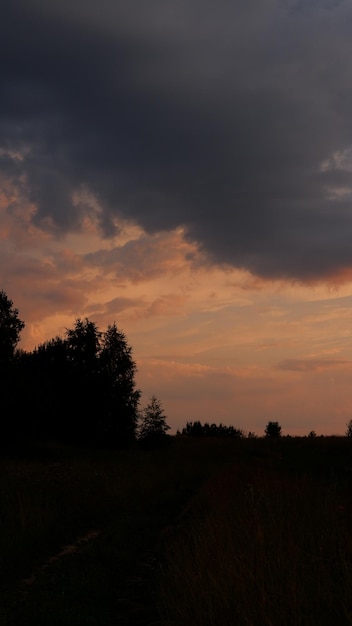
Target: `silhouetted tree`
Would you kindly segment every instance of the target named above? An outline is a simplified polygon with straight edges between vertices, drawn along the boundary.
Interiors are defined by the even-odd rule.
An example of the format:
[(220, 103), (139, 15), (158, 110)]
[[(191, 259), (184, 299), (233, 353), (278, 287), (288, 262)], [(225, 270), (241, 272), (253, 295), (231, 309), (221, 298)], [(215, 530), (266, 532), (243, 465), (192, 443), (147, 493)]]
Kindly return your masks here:
[(265, 436), (269, 438), (276, 438), (281, 437), (281, 427), (277, 421), (269, 421), (265, 428)]
[(185, 427), (183, 429), (181, 434), (193, 436), (195, 437), (202, 436), (204, 431), (203, 432), (203, 427), (200, 421), (197, 421), (193, 422), (187, 422)]
[(227, 427), (225, 436), (227, 436), (231, 438), (243, 438), (244, 436), (243, 430), (235, 428), (231, 425)]
[(125, 336), (115, 325), (109, 326), (105, 333), (99, 331), (96, 324), (86, 319), (77, 319), (72, 329), (67, 329), (65, 339), (58, 337), (42, 344), (29, 353), (18, 353), (16, 372), (17, 378), (20, 382), (22, 403), (18, 412), (22, 417), (22, 430), (35, 437), (57, 439), (71, 443), (119, 447), (127, 445), (135, 440), (140, 392), (135, 389), (135, 379), (136, 365), (132, 358), (132, 349), (128, 344)]
[(53, 438), (66, 439), (67, 425), (72, 419), (72, 411), (71, 407), (73, 400), (74, 386), (69, 364), (69, 356), (67, 342), (61, 338), (57, 337), (38, 346), (31, 352), (22, 352), (18, 354), (16, 373), (17, 378), (21, 387), (22, 404), (21, 409), (23, 433), (38, 438)]
[(7, 296), (4, 290), (0, 290), (0, 370), (3, 372), (8, 366), (14, 356), (16, 347), (20, 340), (20, 334), (26, 325), (18, 316), (19, 312), (17, 308), (14, 308), (13, 303)]
[(82, 373), (87, 373), (92, 374), (97, 373), (101, 334), (98, 330), (97, 325), (86, 318), (83, 320), (78, 318), (73, 329), (66, 329), (66, 343), (68, 350), (70, 363)]
[(140, 422), (138, 432), (138, 440), (144, 445), (151, 446), (158, 445), (165, 440), (167, 431), (171, 428), (166, 423), (166, 418), (160, 401), (153, 394), (148, 405), (143, 410), (140, 417)]
[(16, 372), (17, 352), (17, 345), (20, 340), (20, 334), (25, 326), (24, 322), (18, 317), (18, 309), (13, 306), (13, 302), (8, 297), (4, 290), (0, 290), (0, 295), (0, 444), (4, 445), (17, 434), (20, 429), (20, 422), (19, 424), (21, 390)]
[(99, 358), (101, 334), (96, 325), (87, 318), (83, 319), (77, 318), (72, 329), (66, 329), (67, 369), (69, 375), (64, 392), (67, 408), (66, 413), (63, 417), (65, 436), (76, 443), (92, 443), (99, 440), (100, 436), (98, 425), (98, 416), (104, 415), (105, 410), (101, 390), (101, 381), (99, 375)]
[(346, 436), (348, 437), (352, 437), (352, 418), (346, 425), (347, 429), (346, 430)]
[(214, 423), (210, 424), (206, 422), (203, 426), (199, 420), (194, 422), (187, 422), (185, 427), (184, 427), (181, 434), (196, 437), (203, 437), (236, 438), (241, 438), (245, 436), (242, 430), (234, 428), (232, 425), (228, 426), (224, 425), (221, 423), (218, 425)]
[(108, 326), (107, 330), (102, 336), (101, 350), (99, 357), (99, 367), (100, 377), (103, 388), (103, 396), (105, 400), (105, 410), (103, 420), (101, 424), (104, 437), (107, 443), (110, 439), (128, 444), (135, 440), (138, 416), (138, 407), (140, 399), (140, 391), (136, 390), (135, 379), (137, 367), (132, 357), (132, 348), (127, 342), (125, 334), (114, 324)]
[(132, 348), (128, 344), (124, 333), (118, 329), (115, 323), (109, 326), (105, 332), (100, 332), (95, 324), (87, 319), (77, 319), (73, 330), (66, 330), (66, 340), (68, 348), (72, 393), (75, 420), (71, 423), (75, 426), (74, 436), (80, 441), (86, 439), (99, 445), (108, 446), (125, 446), (135, 441), (140, 391), (135, 388), (136, 365), (132, 357)]

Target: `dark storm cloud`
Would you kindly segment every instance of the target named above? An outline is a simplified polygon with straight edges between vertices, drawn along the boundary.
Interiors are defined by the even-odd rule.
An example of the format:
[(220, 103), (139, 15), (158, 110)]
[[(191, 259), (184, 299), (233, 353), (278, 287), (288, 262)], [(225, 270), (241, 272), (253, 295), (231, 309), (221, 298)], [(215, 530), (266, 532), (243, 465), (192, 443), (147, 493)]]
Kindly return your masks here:
[(20, 195), (37, 205), (36, 224), (63, 232), (79, 228), (84, 213), (93, 208), (73, 201), (72, 194), (85, 187), (98, 199), (101, 209), (98, 215), (104, 235), (112, 234), (114, 217), (120, 215), (139, 222), (149, 233), (184, 225), (188, 236), (204, 247), (214, 261), (244, 267), (261, 276), (309, 279), (332, 275), (352, 264), (351, 161), (352, 131), (352, 10), (349, 2), (304, 2), (261, 0), (250, 3), (239, 0), (159, 2), (76, 1), (73, 7), (65, 0), (50, 3), (39, 0), (5, 1), (0, 28), (0, 52), (3, 66), (0, 75), (0, 165), (4, 176), (18, 186)]

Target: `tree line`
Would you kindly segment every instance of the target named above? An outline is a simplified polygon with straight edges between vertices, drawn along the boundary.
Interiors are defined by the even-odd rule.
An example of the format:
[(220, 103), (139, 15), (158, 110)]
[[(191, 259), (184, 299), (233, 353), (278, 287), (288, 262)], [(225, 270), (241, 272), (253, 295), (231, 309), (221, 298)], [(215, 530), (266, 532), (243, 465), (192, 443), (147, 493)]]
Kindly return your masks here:
[[(124, 333), (114, 323), (101, 332), (95, 323), (87, 319), (76, 319), (73, 327), (66, 330), (64, 337), (56, 337), (39, 345), (32, 351), (25, 351), (18, 348), (21, 333), (26, 325), (5, 292), (0, 290), (0, 446), (19, 438), (52, 439), (66, 443), (112, 447), (127, 447), (137, 440), (146, 447), (158, 445), (166, 441), (169, 428), (162, 406), (154, 394), (144, 409), (139, 408), (141, 392), (136, 386), (135, 377), (137, 370), (130, 346)], [(242, 430), (232, 426), (196, 421), (187, 423), (178, 435), (195, 437), (242, 438), (246, 436)], [(281, 425), (276, 421), (269, 421), (264, 429), (265, 437), (278, 438), (282, 436)], [(347, 424), (346, 436), (352, 437), (352, 419)], [(315, 431), (310, 431), (308, 437), (317, 437)], [(246, 437), (257, 437), (251, 431)]]
[(179, 434), (195, 437), (239, 438), (243, 438), (244, 434), (242, 430), (238, 429), (233, 426), (228, 426), (221, 424), (223, 423), (217, 424), (214, 423), (210, 424), (207, 422), (203, 424), (199, 421), (192, 422), (187, 422), (186, 425)]
[(145, 409), (139, 410), (141, 391), (136, 388), (135, 376), (137, 369), (130, 346), (124, 333), (114, 323), (101, 332), (95, 323), (86, 318), (76, 320), (74, 326), (66, 331), (64, 337), (58, 336), (37, 346), (32, 352), (18, 349), (21, 333), (26, 325), (3, 289), (0, 293), (0, 347), (1, 423), (0, 444), (19, 438), (51, 439), (70, 444), (84, 444), (108, 447), (123, 447), (132, 444), (137, 438), (146, 443), (157, 442), (163, 438), (169, 428), (159, 400), (154, 395)]
[[(203, 424), (199, 421), (191, 421), (186, 423), (186, 426), (176, 434), (181, 435), (195, 437), (214, 437), (221, 438), (242, 439), (246, 437), (249, 438), (256, 438), (256, 436), (253, 432), (249, 432), (246, 436), (242, 429), (238, 429), (231, 425), (229, 426), (226, 425), (206, 422)], [(269, 421), (264, 430), (266, 438), (280, 438), (282, 429), (278, 421)]]

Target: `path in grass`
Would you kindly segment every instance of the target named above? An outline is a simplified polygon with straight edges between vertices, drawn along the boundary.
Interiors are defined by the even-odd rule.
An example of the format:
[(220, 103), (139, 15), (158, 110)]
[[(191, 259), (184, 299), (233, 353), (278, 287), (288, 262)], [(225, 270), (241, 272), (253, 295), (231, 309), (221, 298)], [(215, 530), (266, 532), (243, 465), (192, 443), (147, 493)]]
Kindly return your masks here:
[(48, 626), (94, 626), (124, 625), (129, 626), (146, 626), (159, 623), (156, 601), (158, 574), (158, 537), (166, 520), (156, 512), (147, 511), (143, 514), (131, 511), (123, 512), (120, 518), (111, 519), (99, 529), (91, 529), (74, 542), (64, 546), (34, 570), (14, 588), (8, 590), (7, 599), (0, 612), (0, 626)]
[[(7, 505), (9, 522), (5, 529), (11, 538), (13, 548), (2, 547), (4, 555), (0, 589), (0, 626), (152, 626), (161, 623), (156, 606), (158, 589), (160, 537), (166, 527), (172, 526), (180, 512), (194, 496), (203, 480), (223, 461), (223, 453), (210, 455), (202, 448), (185, 450), (172, 445), (170, 450), (158, 451), (149, 455), (132, 452), (113, 455), (109, 458), (97, 455), (79, 458), (60, 458), (54, 463), (48, 462), (12, 463), (5, 479), (2, 484)], [(16, 565), (12, 569), (10, 578), (6, 574), (12, 553), (16, 556)], [(27, 541), (27, 549), (22, 560), (20, 551)]]
[(61, 551), (51, 557), (28, 578), (21, 582), (12, 610), (12, 615), (8, 615), (6, 624), (44, 625), (49, 623), (54, 626), (59, 624), (72, 625), (104, 625), (146, 626), (160, 623), (155, 601), (158, 575), (158, 558), (156, 544), (154, 539), (157, 529), (154, 523), (149, 529), (145, 524), (139, 539), (131, 541), (131, 531), (134, 537), (139, 528), (129, 523), (123, 534), (121, 524), (110, 523), (105, 529), (90, 531), (74, 543), (63, 547)]

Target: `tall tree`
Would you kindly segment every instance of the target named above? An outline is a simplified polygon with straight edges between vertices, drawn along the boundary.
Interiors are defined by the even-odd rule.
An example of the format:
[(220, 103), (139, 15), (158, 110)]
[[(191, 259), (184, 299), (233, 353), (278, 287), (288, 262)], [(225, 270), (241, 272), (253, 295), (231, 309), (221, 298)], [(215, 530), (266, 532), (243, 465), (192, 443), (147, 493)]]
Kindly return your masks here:
[(7, 367), (11, 361), (13, 359), (16, 347), (20, 340), (20, 334), (26, 325), (18, 316), (19, 312), (18, 309), (13, 306), (13, 302), (8, 298), (4, 290), (0, 290), (0, 366), (1, 370)]
[(1, 430), (0, 444), (4, 446), (10, 438), (16, 437), (20, 427), (19, 420), (21, 416), (21, 387), (17, 378), (16, 371), (16, 356), (18, 352), (16, 348), (20, 340), (20, 334), (25, 326), (24, 322), (18, 317), (18, 309), (13, 306), (13, 302), (8, 297), (4, 290), (0, 290), (0, 408)]
[(129, 443), (135, 439), (138, 414), (138, 406), (140, 398), (140, 391), (136, 389), (135, 378), (137, 367), (132, 357), (132, 348), (127, 342), (125, 334), (114, 324), (108, 326), (106, 332), (102, 334), (102, 340), (99, 358), (99, 368), (102, 386), (105, 391), (106, 403), (102, 427), (106, 440), (118, 440), (122, 443)]
[(75, 383), (70, 360), (69, 350), (66, 340), (60, 337), (56, 337), (39, 345), (31, 352), (22, 354), (19, 360), (18, 374), (21, 379), (27, 407), (31, 407), (31, 436), (42, 438), (68, 439), (67, 435), (72, 426), (72, 413), (75, 402), (74, 398), (77, 387)]
[(135, 388), (136, 365), (132, 357), (132, 349), (129, 345), (123, 332), (118, 330), (115, 323), (104, 332), (100, 332), (96, 324), (87, 319), (77, 319), (72, 329), (67, 329), (65, 339), (57, 337), (38, 346), (31, 352), (16, 352), (15, 378), (16, 384), (0, 405), (0, 411), (4, 413), (5, 408), (9, 406), (8, 398), (18, 397), (16, 404), (17, 422), (22, 424), (22, 431), (35, 437), (60, 439), (70, 443), (121, 446), (127, 445), (135, 440), (138, 414), (140, 391)]
[(66, 342), (69, 354), (69, 358), (73, 366), (77, 368), (82, 372), (94, 373), (98, 367), (98, 361), (100, 350), (100, 346), (101, 334), (95, 323), (86, 318), (83, 320), (79, 318), (75, 322), (74, 329), (66, 329)]

